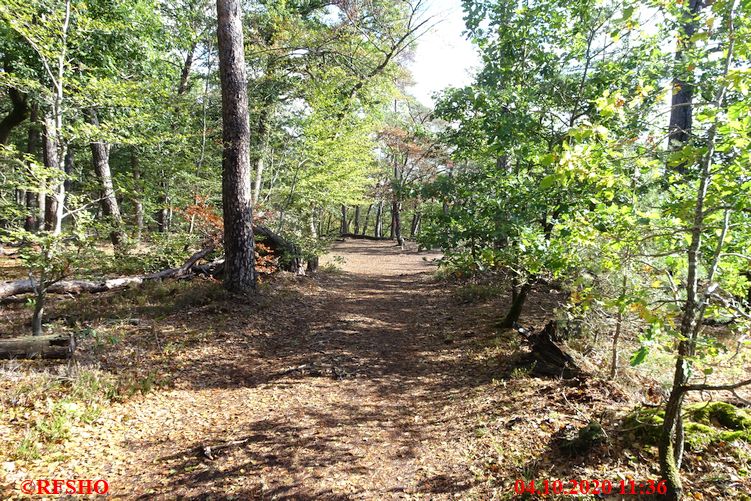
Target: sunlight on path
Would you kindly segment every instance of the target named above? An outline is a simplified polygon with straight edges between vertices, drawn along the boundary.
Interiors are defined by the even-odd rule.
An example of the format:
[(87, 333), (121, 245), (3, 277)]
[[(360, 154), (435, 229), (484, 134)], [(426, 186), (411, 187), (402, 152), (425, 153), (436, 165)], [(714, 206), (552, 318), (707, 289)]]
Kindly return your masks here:
[(321, 258), (321, 266), (333, 265), (345, 272), (359, 274), (389, 276), (432, 272), (436, 270), (436, 265), (435, 261), (441, 257), (440, 253), (432, 251), (423, 251), (418, 253), (414, 243), (408, 242), (406, 250), (402, 250), (391, 241), (348, 240), (341, 242), (336, 242), (328, 253)]

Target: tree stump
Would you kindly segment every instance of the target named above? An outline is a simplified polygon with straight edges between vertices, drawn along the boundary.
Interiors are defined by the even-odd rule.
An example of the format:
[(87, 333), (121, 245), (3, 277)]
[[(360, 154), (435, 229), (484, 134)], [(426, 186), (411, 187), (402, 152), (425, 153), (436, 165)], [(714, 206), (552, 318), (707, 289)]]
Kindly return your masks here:
[(532, 366), (530, 374), (538, 376), (547, 377), (561, 377), (565, 379), (572, 379), (582, 375), (582, 371), (571, 356), (557, 343), (561, 342), (556, 335), (556, 325), (555, 321), (550, 321), (542, 330), (536, 333), (530, 333), (524, 329), (517, 327), (517, 331), (522, 335), (532, 351), (525, 358), (524, 363)]

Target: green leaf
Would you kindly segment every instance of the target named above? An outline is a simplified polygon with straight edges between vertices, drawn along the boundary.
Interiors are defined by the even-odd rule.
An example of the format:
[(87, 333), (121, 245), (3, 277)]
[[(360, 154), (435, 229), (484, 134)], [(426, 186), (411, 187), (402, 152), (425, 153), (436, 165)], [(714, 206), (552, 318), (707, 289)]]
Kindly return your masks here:
[(630, 360), (630, 365), (633, 367), (643, 363), (649, 351), (649, 349), (645, 346), (641, 346), (632, 356)]
[(554, 185), (556, 181), (557, 177), (555, 174), (551, 174), (542, 179), (539, 185), (541, 189), (546, 189)]

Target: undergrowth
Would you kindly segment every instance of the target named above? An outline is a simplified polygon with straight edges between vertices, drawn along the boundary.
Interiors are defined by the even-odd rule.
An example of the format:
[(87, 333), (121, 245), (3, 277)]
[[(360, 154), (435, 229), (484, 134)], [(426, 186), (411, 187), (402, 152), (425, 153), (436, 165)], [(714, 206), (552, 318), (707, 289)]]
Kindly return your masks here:
[(0, 425), (11, 431), (0, 438), (0, 449), (5, 452), (4, 460), (33, 460), (64, 453), (64, 444), (70, 437), (74, 427), (94, 424), (100, 416), (104, 407), (116, 401), (122, 401), (139, 394), (146, 394), (156, 386), (156, 377), (151, 373), (142, 378), (128, 377), (118, 378), (107, 372), (91, 368), (83, 368), (73, 365), (67, 367), (61, 366), (57, 372), (47, 371), (25, 370), (10, 361), (0, 371)]

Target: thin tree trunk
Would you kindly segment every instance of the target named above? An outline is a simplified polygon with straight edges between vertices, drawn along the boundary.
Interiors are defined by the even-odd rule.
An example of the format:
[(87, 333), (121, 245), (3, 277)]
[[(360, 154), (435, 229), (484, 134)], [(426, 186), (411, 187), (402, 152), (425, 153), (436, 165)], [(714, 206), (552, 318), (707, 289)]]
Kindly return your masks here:
[(168, 194), (169, 186), (168, 181), (166, 180), (164, 171), (160, 171), (161, 179), (159, 183), (160, 191), (157, 201), (158, 206), (156, 215), (157, 229), (158, 233), (166, 233), (168, 230), (168, 210), (169, 198)]
[(382, 238), (383, 228), (383, 201), (380, 199), (377, 205), (375, 218), (374, 237), (378, 238)]
[(144, 226), (144, 210), (142, 198), (143, 192), (143, 185), (141, 179), (141, 173), (139, 160), (137, 155), (137, 151), (133, 149), (130, 156), (132, 173), (134, 186), (134, 194), (132, 202), (133, 202), (135, 211), (135, 222), (136, 226), (135, 241), (141, 242)]
[(32, 318), (32, 336), (39, 336), (43, 335), (43, 322), (44, 308), (46, 296), (45, 291), (41, 289), (42, 285), (38, 283), (37, 287), (41, 287), (36, 291), (35, 302), (35, 306)]
[(348, 228), (349, 226), (347, 218), (347, 207), (344, 203), (343, 205), (342, 203), (341, 208), (340, 232), (343, 235), (349, 233)]
[(356, 205), (355, 210), (354, 221), (354, 225), (353, 232), (355, 235), (359, 234), (360, 230), (360, 220), (361, 210), (360, 205)]
[(64, 161), (64, 165), (63, 169), (66, 176), (64, 181), (64, 185), (66, 193), (70, 192), (72, 188), (73, 178), (73, 174), (75, 170), (74, 150), (73, 150), (72, 146), (67, 146)]
[(67, 37), (70, 24), (71, 0), (65, 0), (65, 14), (61, 28), (60, 37), (62, 45), (62, 49), (57, 58), (57, 75), (53, 82), (54, 92), (54, 100), (51, 111), (45, 119), (45, 157), (48, 167), (58, 170), (63, 170), (63, 175), (56, 181), (57, 185), (52, 188), (52, 204), (48, 202), (46, 212), (50, 216), (46, 223), (49, 229), (56, 235), (61, 234), (65, 200), (64, 163), (67, 145), (62, 135), (63, 123), (64, 77), (67, 54)]
[[(660, 471), (667, 484), (667, 500), (674, 501), (682, 499), (683, 489), (680, 474), (680, 469), (684, 446), (684, 433), (681, 412), (698, 337), (708, 299), (701, 293), (700, 278), (702, 247), (706, 221), (705, 202), (711, 184), (713, 157), (716, 151), (717, 121), (715, 120), (708, 132), (705, 151), (702, 157), (697, 190), (697, 194), (687, 254), (686, 297), (683, 307), (680, 328), (681, 339), (678, 350), (672, 387), (666, 408), (658, 449)], [(735, 42), (733, 17), (735, 6), (734, 2), (730, 5), (728, 28), (728, 41), (723, 76), (727, 76), (733, 59)], [(723, 243), (729, 224), (729, 212), (726, 211), (724, 228), (719, 241), (715, 261), (707, 273), (706, 282), (711, 283), (719, 261)], [(721, 84), (714, 100), (714, 108), (719, 112), (723, 106), (727, 89), (726, 84)]]
[[(112, 225), (112, 229), (110, 233), (110, 239), (116, 250), (121, 249), (125, 241), (125, 237), (122, 226), (122, 219), (113, 184), (109, 160), (111, 147), (109, 144), (102, 142), (91, 142), (90, 145), (92, 156), (94, 170), (99, 181), (102, 194), (101, 202), (101, 206), (104, 216), (109, 218)], [(88, 114), (89, 121), (92, 125), (99, 126), (99, 122), (96, 114), (94, 110), (90, 110)]]
[(529, 280), (519, 286), (518, 279), (514, 278), (512, 282), (512, 304), (507, 314), (500, 324), (501, 327), (508, 328), (512, 328), (514, 324), (518, 322), (528, 295), (531, 289), (531, 283)]
[(225, 270), (224, 284), (226, 289), (237, 292), (249, 291), (255, 287), (254, 256), (254, 244), (249, 150), (250, 142), (246, 70), (244, 53), (241, 4), (240, 0), (217, 0), (220, 81), (222, 90), (223, 148), (222, 192), (224, 228)]
[(316, 211), (314, 207), (311, 211), (309, 218), (309, 228), (311, 235), (312, 238), (316, 239), (318, 238), (318, 234), (316, 221), (315, 217)]
[(177, 92), (177, 96), (181, 96), (187, 92), (189, 88), (189, 79), (192, 66), (197, 45), (198, 44), (194, 42), (189, 49), (181, 71), (180, 79)]
[(366, 235), (370, 216), (372, 210), (373, 204), (369, 204), (366, 213), (361, 233), (361, 235)]
[[(24, 226), (26, 231), (37, 231), (39, 222), (38, 223), (37, 201), (40, 194), (28, 189), (25, 194), (25, 204), (27, 213)], [(27, 153), (36, 158), (40, 142), (40, 131), (37, 124), (38, 116), (38, 110), (36, 106), (32, 106), (30, 116), (30, 124), (28, 132)]]
[(55, 119), (48, 117), (45, 121), (45, 132), (43, 136), (44, 163), (47, 168), (51, 170), (60, 172), (60, 178), (56, 180), (51, 192), (47, 194), (45, 208), (45, 229), (57, 235), (61, 232), (65, 195), (64, 166), (60, 161), (66, 156), (59, 154), (66, 149), (60, 145), (59, 131)]
[(410, 229), (410, 238), (414, 238), (417, 234), (421, 217), (421, 216), (420, 212), (416, 211), (413, 215), (412, 221)]
[(40, 231), (44, 230), (46, 227), (46, 217), (47, 211), (46, 207), (47, 195), (47, 185), (46, 178), (42, 177), (40, 181), (39, 190), (37, 194), (37, 216), (36, 220), (37, 230)]
[(401, 202), (395, 199), (392, 203), (392, 238), (396, 239), (399, 246), (404, 246), (405, 242), (401, 232)]
[(261, 112), (258, 120), (256, 133), (258, 139), (251, 157), (251, 167), (255, 174), (255, 180), (252, 194), (254, 207), (258, 203), (262, 186), (265, 163), (265, 156), (270, 138), (270, 128), (268, 123), (271, 119), (273, 104), (268, 102)]
[(15, 203), (21, 208), (25, 208), (26, 192), (25, 190), (20, 188), (16, 188), (15, 193)]

